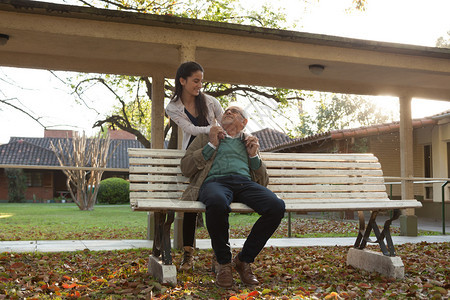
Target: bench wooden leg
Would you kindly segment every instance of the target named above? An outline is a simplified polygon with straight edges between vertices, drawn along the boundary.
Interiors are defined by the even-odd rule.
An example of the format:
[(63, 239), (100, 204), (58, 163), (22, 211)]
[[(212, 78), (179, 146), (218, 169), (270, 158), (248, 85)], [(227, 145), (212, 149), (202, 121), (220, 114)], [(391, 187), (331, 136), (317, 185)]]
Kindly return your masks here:
[[(379, 211), (373, 211), (366, 227), (363, 212), (358, 212), (359, 218), (359, 231), (354, 247), (361, 250), (365, 248), (368, 243), (378, 243), (380, 247), (383, 254), (387, 256), (395, 256), (395, 250), (394, 246), (390, 232), (390, 226), (393, 220), (397, 219), (400, 215), (400, 210), (396, 209), (398, 210), (394, 210), (393, 216), (385, 222), (383, 229), (381, 233), (376, 222), (376, 217)], [(372, 229), (377, 239), (374, 241), (370, 239), (370, 235), (372, 231)]]
[(170, 230), (172, 224), (174, 219), (174, 212), (163, 213), (159, 212), (155, 212), (155, 235), (153, 246), (152, 255), (155, 257), (160, 257), (164, 265), (171, 265), (172, 263), (171, 247)]

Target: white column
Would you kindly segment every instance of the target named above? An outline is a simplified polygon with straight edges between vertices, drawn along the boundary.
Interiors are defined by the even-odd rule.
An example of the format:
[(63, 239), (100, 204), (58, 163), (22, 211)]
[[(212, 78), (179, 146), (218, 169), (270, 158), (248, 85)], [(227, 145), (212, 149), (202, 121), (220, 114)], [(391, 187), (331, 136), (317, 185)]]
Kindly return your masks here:
[[(413, 177), (413, 133), (411, 111), (411, 97), (400, 97), (400, 150), (401, 172), (401, 177)], [(402, 180), (401, 193), (402, 199), (413, 199), (414, 193), (413, 185), (412, 181), (406, 180)]]
[[(409, 96), (404, 96), (399, 98), (400, 106), (400, 151), (401, 173), (401, 177), (406, 178), (414, 176), (413, 163), (413, 132), (411, 112), (411, 104), (412, 98)], [(400, 218), (401, 235), (417, 236), (417, 218), (414, 214), (414, 209), (404, 209)], [(413, 180), (409, 180), (403, 179), (401, 186), (401, 196), (403, 200), (414, 199), (414, 191)]]

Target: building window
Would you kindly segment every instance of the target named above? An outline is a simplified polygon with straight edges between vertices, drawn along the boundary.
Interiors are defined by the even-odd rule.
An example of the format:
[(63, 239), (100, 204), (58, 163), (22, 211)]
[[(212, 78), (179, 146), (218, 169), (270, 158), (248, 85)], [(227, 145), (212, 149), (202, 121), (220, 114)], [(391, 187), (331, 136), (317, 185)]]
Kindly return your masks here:
[(43, 176), (42, 173), (32, 172), (30, 173), (26, 173), (27, 181), (27, 186), (30, 187), (42, 187), (42, 180)]
[(431, 145), (425, 145), (424, 148), (424, 177), (428, 178), (432, 178), (432, 158)]
[(431, 186), (426, 186), (425, 189), (425, 199), (430, 200), (428, 199), (433, 199), (433, 187)]

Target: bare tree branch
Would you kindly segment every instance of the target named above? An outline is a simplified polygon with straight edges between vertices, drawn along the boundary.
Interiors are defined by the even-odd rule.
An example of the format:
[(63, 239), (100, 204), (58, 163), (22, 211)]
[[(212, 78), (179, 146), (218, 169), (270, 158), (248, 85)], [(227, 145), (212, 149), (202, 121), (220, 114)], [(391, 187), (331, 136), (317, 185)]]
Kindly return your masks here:
[(10, 100), (19, 100), (16, 98), (11, 98), (9, 99), (1, 99), (0, 102), (13, 108), (27, 115), (45, 129), (46, 129), (46, 126), (40, 122), (41, 117), (36, 117), (32, 115), (28, 112), (21, 108), (13, 104), (8, 102)]
[[(51, 147), (55, 154), (61, 166), (76, 166), (81, 167), (90, 166), (96, 168), (102, 168), (106, 167), (107, 161), (110, 156), (108, 155), (110, 144), (109, 134), (105, 139), (101, 139), (100, 135), (96, 138), (88, 140), (83, 132), (82, 137), (76, 136), (70, 139), (68, 137), (62, 144), (60, 140), (56, 146), (51, 141)], [(98, 192), (98, 188), (104, 170), (91, 170), (93, 171), (63, 169), (64, 174), (67, 176), (67, 187), (74, 201), (81, 210), (92, 210), (94, 206)]]

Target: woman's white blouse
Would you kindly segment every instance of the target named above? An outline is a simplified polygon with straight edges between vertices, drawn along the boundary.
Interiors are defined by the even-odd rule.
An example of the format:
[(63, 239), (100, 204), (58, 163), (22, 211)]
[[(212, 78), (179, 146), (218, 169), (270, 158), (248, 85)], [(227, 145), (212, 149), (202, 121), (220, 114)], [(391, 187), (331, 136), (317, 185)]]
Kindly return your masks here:
[(199, 134), (205, 133), (205, 134), (209, 133), (211, 126), (216, 125), (220, 123), (223, 113), (223, 109), (217, 99), (207, 94), (203, 94), (205, 97), (206, 105), (208, 108), (207, 122), (211, 125), (202, 127), (194, 125), (186, 114), (184, 110), (185, 108), (181, 100), (176, 98), (171, 100), (165, 109), (168, 116), (181, 128), (183, 132), (183, 136), (182, 149), (186, 149), (189, 142), (191, 136), (196, 136)]

